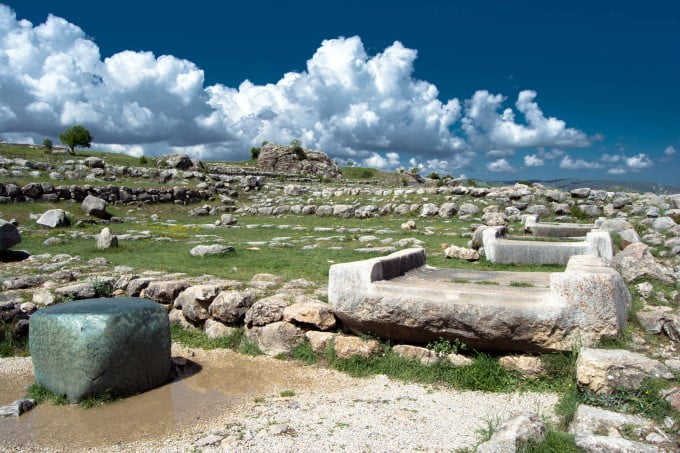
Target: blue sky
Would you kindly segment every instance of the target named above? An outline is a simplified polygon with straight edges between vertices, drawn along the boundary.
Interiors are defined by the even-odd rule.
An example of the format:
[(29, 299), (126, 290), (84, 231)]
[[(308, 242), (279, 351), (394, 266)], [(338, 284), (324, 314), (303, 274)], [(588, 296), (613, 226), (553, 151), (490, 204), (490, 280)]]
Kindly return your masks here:
[[(7, 139), (53, 137), (70, 122), (81, 122), (91, 129), (99, 148), (149, 154), (180, 150), (205, 158), (244, 159), (249, 147), (265, 139), (283, 141), (301, 137), (304, 144), (327, 151), (337, 158), (388, 169), (423, 165), (423, 170), (489, 179), (562, 178), (631, 179), (680, 184), (680, 8), (676, 2), (569, 2), (558, 6), (543, 2), (352, 2), (296, 2), (136, 1), (98, 2), (30, 0), (5, 2), (5, 19), (0, 19), (0, 59), (9, 59), (12, 72), (0, 70), (0, 136)], [(64, 19), (47, 21), (48, 13)]]

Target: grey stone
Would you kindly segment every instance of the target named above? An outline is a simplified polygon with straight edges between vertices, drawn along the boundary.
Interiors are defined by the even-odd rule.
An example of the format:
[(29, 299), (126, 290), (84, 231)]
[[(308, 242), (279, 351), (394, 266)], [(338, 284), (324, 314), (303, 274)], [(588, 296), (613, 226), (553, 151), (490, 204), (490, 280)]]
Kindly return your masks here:
[(469, 216), (476, 215), (480, 210), (477, 206), (471, 203), (465, 203), (460, 206), (460, 207), (458, 212), (460, 217), (461, 216)]
[(244, 291), (223, 291), (210, 303), (209, 312), (210, 316), (223, 322), (232, 324), (241, 322), (245, 314), (255, 301), (255, 294), (251, 291), (248, 290)]
[(189, 287), (189, 283), (181, 280), (153, 281), (146, 282), (144, 279), (135, 279), (128, 284), (128, 292), (131, 292), (131, 286), (134, 286), (133, 292), (138, 290), (137, 285), (138, 280), (141, 285), (146, 284), (146, 285), (141, 293), (142, 297), (150, 299), (163, 304), (171, 304), (182, 291)]
[(106, 219), (110, 218), (110, 216), (106, 210), (106, 201), (100, 198), (90, 195), (88, 195), (83, 201), (81, 206), (86, 215), (90, 215), (97, 218)]
[(86, 299), (91, 298), (96, 296), (96, 291), (94, 285), (91, 283), (88, 282), (84, 283), (77, 283), (61, 287), (55, 289), (55, 293), (60, 296), (75, 300), (78, 299)]
[(283, 313), (283, 319), (288, 322), (299, 324), (312, 326), (320, 330), (328, 330), (334, 328), (336, 324), (335, 316), (327, 303), (318, 302), (305, 302), (292, 304), (284, 308)]
[(658, 231), (663, 232), (672, 228), (677, 225), (675, 221), (670, 217), (663, 216), (665, 217), (659, 217), (654, 220), (652, 224), (652, 229)]
[(15, 416), (17, 417), (28, 411), (32, 409), (36, 406), (35, 400), (31, 399), (21, 399), (13, 402), (9, 405), (5, 406), (0, 406), (0, 417)]
[(46, 281), (46, 277), (37, 275), (27, 275), (25, 276), (11, 277), (6, 279), (2, 281), (2, 286), (4, 290), (11, 290), (31, 288), (36, 287), (42, 285)]
[(70, 225), (70, 222), (67, 216), (66, 212), (60, 209), (50, 209), (42, 214), (36, 223), (42, 226), (49, 228), (66, 227)]
[(283, 354), (289, 354), (293, 349), (304, 341), (304, 336), (301, 330), (292, 324), (284, 321), (280, 321), (260, 327), (255, 326), (246, 328), (245, 333), (248, 340), (255, 344), (264, 354), (271, 356), (275, 356)]
[(595, 227), (603, 231), (612, 232), (619, 232), (630, 229), (633, 229), (633, 226), (627, 220), (623, 219), (616, 218), (614, 219), (598, 219), (595, 223)]
[(273, 143), (267, 143), (261, 149), (257, 162), (258, 168), (270, 171), (276, 171), (290, 173), (302, 173), (330, 178), (335, 178), (340, 176), (340, 170), (336, 163), (326, 154), (320, 151), (284, 146)]
[(96, 245), (97, 249), (107, 249), (118, 246), (118, 237), (115, 235), (113, 235), (108, 227), (105, 227), (97, 236)]
[(576, 188), (578, 189), (573, 189), (569, 192), (573, 198), (587, 198), (592, 190), (589, 188)]
[(439, 358), (433, 350), (421, 347), (409, 345), (395, 345), (392, 349), (399, 357), (416, 360), (425, 365), (431, 365), (439, 361)]
[(2, 219), (0, 219), (0, 252), (2, 252), (17, 244), (21, 243), (21, 237), (17, 227), (13, 224)]
[(542, 440), (545, 435), (547, 428), (544, 422), (539, 418), (537, 414), (529, 413), (525, 413), (516, 415), (502, 423), (494, 432), (489, 440), (480, 444), (475, 451), (478, 453), (514, 453), (521, 450), (530, 440), (538, 442)]
[(190, 254), (193, 256), (221, 255), (226, 255), (235, 252), (234, 247), (230, 246), (226, 246), (218, 244), (213, 244), (211, 245), (200, 245), (196, 246), (190, 250)]
[(261, 326), (283, 320), (283, 314), (284, 310), (289, 304), (285, 296), (281, 295), (275, 295), (256, 301), (247, 311), (244, 320), (247, 326)]
[(653, 428), (654, 424), (649, 420), (639, 416), (615, 412), (583, 404), (579, 404), (569, 428), (569, 432), (573, 434), (584, 433), (588, 433), (592, 434), (602, 432), (609, 432), (613, 430), (618, 430), (626, 425), (635, 429), (636, 435), (641, 436), (647, 431)]
[(576, 370), (578, 383), (596, 393), (611, 393), (614, 389), (637, 390), (644, 379), (648, 377), (670, 379), (674, 377), (668, 368), (660, 362), (649, 358), (641, 354), (625, 350), (583, 348), (580, 352), (577, 361)]
[(228, 226), (235, 225), (237, 224), (237, 220), (233, 215), (229, 214), (222, 214), (221, 219), (222, 225), (226, 225)]
[(454, 258), (462, 260), (471, 261), (476, 261), (480, 258), (478, 250), (455, 246), (449, 246), (444, 249), (444, 253), (446, 258)]
[(629, 440), (623, 438), (597, 435), (591, 434), (576, 434), (575, 439), (576, 446), (588, 453), (664, 453), (658, 447), (640, 442)]
[(94, 156), (89, 156), (91, 157), (88, 157), (83, 161), (86, 166), (92, 168), (105, 168), (105, 164), (104, 160), (98, 157)]
[(213, 319), (207, 319), (204, 324), (204, 331), (207, 337), (213, 339), (221, 338), (232, 335), (240, 329), (234, 327), (230, 327), (220, 322)]
[(66, 396), (69, 401), (78, 401), (87, 397), (107, 392), (124, 395), (144, 391), (165, 383), (170, 378), (170, 331), (167, 313), (161, 306), (151, 301), (134, 298), (97, 299), (59, 304), (38, 311), (32, 316), (30, 324), (29, 346), (34, 367), (36, 383), (45, 387), (54, 393)]
[(591, 217), (597, 217), (601, 215), (601, 210), (597, 205), (589, 204), (585, 204), (581, 205), (578, 205), (578, 207), (586, 216)]
[(646, 244), (640, 242), (628, 245), (624, 250), (616, 254), (613, 258), (611, 264), (621, 275), (628, 282), (641, 278), (650, 279), (657, 279), (667, 283), (673, 283), (675, 280), (672, 270), (660, 264), (652, 254)]

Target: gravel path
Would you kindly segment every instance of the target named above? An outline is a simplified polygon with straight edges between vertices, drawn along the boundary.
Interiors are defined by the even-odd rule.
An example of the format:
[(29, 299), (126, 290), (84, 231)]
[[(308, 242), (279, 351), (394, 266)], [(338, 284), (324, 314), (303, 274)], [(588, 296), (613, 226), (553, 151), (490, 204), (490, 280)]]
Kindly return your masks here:
[[(513, 393), (495, 394), (454, 390), (404, 383), (381, 376), (364, 379), (353, 378), (332, 370), (306, 366), (264, 357), (248, 358), (257, 367), (273, 368), (292, 376), (304, 375), (305, 380), (313, 379), (314, 385), (291, 382), (292, 396), (282, 397), (280, 389), (255, 398), (250, 396), (232, 404), (225, 404), (194, 423), (177, 423), (170, 433), (145, 435), (132, 442), (121, 443), (115, 442), (93, 448), (98, 451), (188, 451), (198, 449), (205, 451), (291, 452), (310, 451), (364, 451), (381, 452), (404, 451), (446, 451), (473, 447), (479, 440), (478, 430), (486, 427), (488, 421), (501, 420), (519, 412), (530, 411), (552, 418), (557, 395), (545, 393)], [(0, 359), (0, 381), (30, 369), (30, 359)], [(231, 352), (193, 350), (196, 362), (220, 361), (233, 357)], [(45, 449), (71, 451), (75, 448), (55, 447), (42, 443), (21, 445), (21, 451)]]

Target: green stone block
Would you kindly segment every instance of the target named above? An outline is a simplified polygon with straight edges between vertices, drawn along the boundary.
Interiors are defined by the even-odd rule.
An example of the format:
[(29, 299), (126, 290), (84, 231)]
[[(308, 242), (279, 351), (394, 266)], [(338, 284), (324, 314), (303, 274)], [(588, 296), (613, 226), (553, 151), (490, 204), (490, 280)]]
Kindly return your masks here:
[(138, 298), (103, 298), (77, 301), (55, 305), (38, 311), (31, 316), (29, 327), (29, 346), (34, 367), (36, 383), (57, 394), (65, 395), (69, 401), (76, 402), (85, 398), (106, 393), (114, 395), (127, 395), (145, 391), (168, 382), (170, 378), (171, 364), (170, 352), (171, 340), (168, 316), (164, 308), (155, 302)]

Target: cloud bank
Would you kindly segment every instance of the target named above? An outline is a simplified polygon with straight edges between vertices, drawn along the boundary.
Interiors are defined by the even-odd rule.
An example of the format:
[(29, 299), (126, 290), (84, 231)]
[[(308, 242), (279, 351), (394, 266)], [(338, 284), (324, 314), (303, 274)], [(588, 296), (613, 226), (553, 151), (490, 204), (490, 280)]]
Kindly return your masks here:
[[(0, 133), (4, 137), (31, 139), (38, 142), (45, 137), (56, 137), (66, 127), (79, 123), (90, 129), (99, 148), (138, 154), (152, 154), (181, 150), (200, 158), (245, 159), (249, 148), (266, 140), (286, 143), (297, 137), (307, 147), (321, 149), (340, 159), (347, 159), (384, 169), (394, 169), (415, 156), (424, 167), (441, 172), (467, 167), (481, 152), (495, 158), (512, 156), (515, 149), (530, 147), (585, 147), (591, 143), (587, 135), (557, 118), (546, 116), (536, 102), (536, 91), (520, 91), (513, 108), (504, 106), (507, 97), (480, 90), (467, 100), (452, 99), (441, 101), (435, 84), (412, 77), (417, 53), (397, 41), (376, 55), (368, 55), (359, 36), (325, 40), (307, 62), (306, 71), (285, 73), (277, 82), (258, 86), (247, 79), (236, 88), (220, 84), (204, 86), (204, 72), (193, 62), (172, 56), (127, 50), (102, 58), (97, 45), (76, 25), (52, 15), (39, 26), (17, 18), (11, 7), (0, 5)], [(507, 159), (498, 159), (487, 166), (490, 171), (514, 171)], [(534, 166), (544, 157), (541, 153), (530, 161)]]

